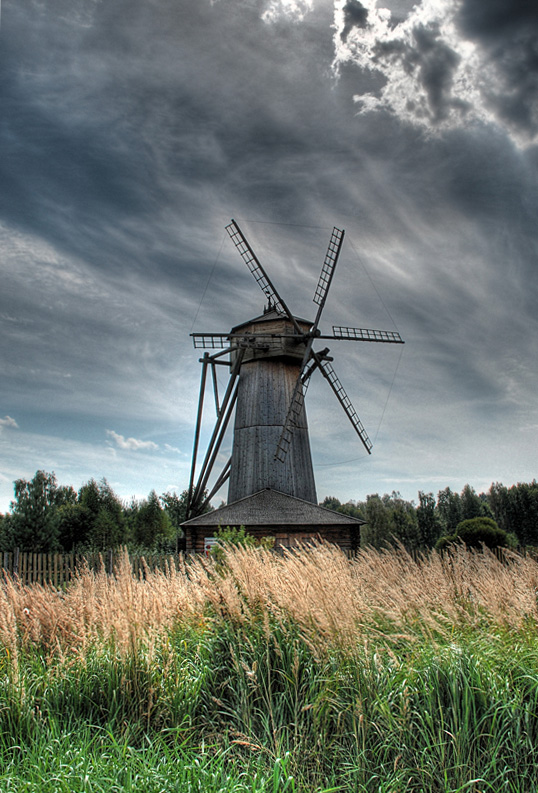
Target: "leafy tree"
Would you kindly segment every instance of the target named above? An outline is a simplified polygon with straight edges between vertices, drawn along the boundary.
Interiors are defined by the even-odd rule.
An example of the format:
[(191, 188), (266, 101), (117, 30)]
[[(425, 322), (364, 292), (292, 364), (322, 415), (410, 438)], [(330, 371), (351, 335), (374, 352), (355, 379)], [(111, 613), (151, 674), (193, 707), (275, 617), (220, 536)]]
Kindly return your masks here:
[[(172, 527), (172, 541), (175, 537), (175, 551), (184, 550), (184, 535), (180, 525), (185, 521), (187, 516), (188, 490), (184, 490), (179, 496), (174, 492), (169, 491), (161, 495), (160, 499)], [(202, 514), (210, 512), (214, 509), (208, 502), (203, 509)], [(203, 497), (204, 502), (208, 495), (208, 491), (206, 490)]]
[(473, 518), (486, 516), (487, 508), (481, 498), (476, 493), (474, 489), (468, 484), (466, 484), (463, 489), (460, 498), (462, 520), (472, 519)]
[(433, 548), (440, 535), (442, 530), (441, 522), (436, 507), (436, 502), (433, 493), (425, 493), (419, 490), (419, 504), (416, 510), (418, 543), (420, 547)]
[(457, 525), (462, 521), (462, 510), (461, 499), (458, 493), (451, 491), (450, 487), (447, 487), (438, 493), (437, 506), (438, 512), (442, 525), (443, 529), (446, 534), (451, 534), (455, 532)]
[(32, 480), (19, 479), (14, 482), (15, 499), (11, 504), (11, 515), (9, 523), (9, 529), (12, 547), (19, 547), (22, 551), (41, 552), (48, 552), (56, 550), (60, 547), (58, 526), (55, 516), (56, 510), (63, 505), (76, 503), (76, 494), (72, 487), (59, 487), (54, 473), (38, 470)]
[(79, 503), (88, 510), (90, 518), (90, 526), (87, 536), (87, 541), (90, 546), (101, 550), (116, 547), (125, 543), (128, 538), (124, 506), (104, 477), (98, 484), (93, 478), (79, 490)]
[(520, 544), (524, 546), (538, 546), (538, 482), (534, 480), (530, 483), (519, 483), (509, 488), (499, 483), (492, 484), (488, 496), (488, 501), (495, 519), (502, 528), (515, 533)]
[(327, 508), (349, 516), (365, 519), (364, 509), (356, 503), (351, 500), (343, 504), (336, 498), (328, 495), (320, 504), (321, 507)]
[(258, 538), (247, 532), (244, 526), (236, 527), (227, 526), (226, 528), (219, 528), (215, 533), (218, 543), (212, 547), (210, 552), (212, 557), (219, 563), (224, 563), (226, 559), (226, 550), (232, 547), (255, 547), (259, 548), (272, 549), (275, 541), (273, 537), (266, 537)]
[(339, 499), (335, 497), (331, 496), (326, 496), (322, 502), (320, 502), (319, 506), (336, 511), (338, 511), (342, 505)]
[(92, 516), (90, 511), (87, 507), (80, 503), (68, 503), (60, 506), (56, 511), (54, 517), (56, 524), (58, 535), (58, 540), (62, 549), (68, 553), (88, 543), (90, 532), (92, 525)]
[[(409, 550), (417, 549), (420, 545), (419, 541), (416, 511), (413, 502), (409, 502), (402, 498), (399, 492), (394, 491), (386, 502), (390, 511), (391, 531), (393, 538), (398, 540)], [(388, 498), (384, 495), (384, 499)]]
[(139, 545), (149, 548), (154, 548), (160, 543), (171, 538), (173, 531), (171, 523), (168, 515), (161, 505), (159, 498), (153, 489), (146, 500), (139, 506), (134, 524), (134, 541)]
[[(172, 538), (175, 538), (175, 550), (178, 552), (185, 549), (185, 545), (184, 534), (181, 525), (186, 519), (188, 498), (189, 491), (185, 490), (179, 495), (174, 492), (169, 491), (161, 495), (160, 499), (165, 512), (168, 517), (172, 531)], [(205, 511), (209, 511), (212, 509), (209, 505)]]
[(0, 551), (8, 551), (15, 547), (12, 537), (11, 528), (11, 517), (9, 513), (5, 515), (0, 515)]
[(386, 505), (378, 494), (367, 495), (365, 511), (366, 526), (361, 527), (361, 546), (371, 546), (375, 548), (380, 548), (389, 545), (391, 541), (391, 535), (390, 516)]

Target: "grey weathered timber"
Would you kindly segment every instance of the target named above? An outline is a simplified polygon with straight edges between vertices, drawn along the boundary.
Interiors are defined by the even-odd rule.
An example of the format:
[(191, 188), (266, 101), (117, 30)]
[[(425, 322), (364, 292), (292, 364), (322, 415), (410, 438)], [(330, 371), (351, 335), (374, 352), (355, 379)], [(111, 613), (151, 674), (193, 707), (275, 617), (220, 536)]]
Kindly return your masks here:
[[(292, 444), (284, 464), (275, 458), (275, 450), (286, 419), (289, 406), (299, 375), (305, 345), (301, 337), (294, 336), (291, 322), (273, 309), (266, 311), (263, 315), (234, 328), (231, 333), (240, 334), (249, 342), (244, 354), (239, 381), (228, 497), (230, 503), (268, 487), (313, 503), (317, 501), (306, 414), (303, 404), (296, 423)], [(304, 332), (312, 324), (295, 317), (296, 325)], [(258, 336), (267, 339), (272, 339), (272, 343), (260, 348), (255, 342)]]
[(300, 365), (273, 358), (257, 360), (243, 365), (239, 382), (228, 498), (230, 503), (268, 487), (313, 503), (317, 501), (306, 414), (303, 406), (293, 434), (291, 443), (284, 463), (275, 458), (275, 450), (286, 419), (288, 408), (300, 370)]

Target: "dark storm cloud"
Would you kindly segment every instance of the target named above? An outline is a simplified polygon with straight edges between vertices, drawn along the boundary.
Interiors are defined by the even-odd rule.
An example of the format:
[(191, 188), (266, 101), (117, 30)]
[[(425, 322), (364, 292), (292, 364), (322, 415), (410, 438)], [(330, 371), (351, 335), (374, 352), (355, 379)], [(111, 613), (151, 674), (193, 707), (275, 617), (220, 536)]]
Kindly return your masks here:
[(343, 9), (344, 17), (344, 26), (340, 34), (343, 41), (347, 39), (350, 31), (355, 27), (363, 28), (366, 27), (368, 18), (368, 10), (357, 0), (347, 0), (347, 1)]
[(488, 92), (490, 101), (501, 117), (530, 134), (535, 134), (538, 130), (538, 6), (525, 0), (495, 0), (485, 3), (480, 0), (464, 0), (459, 17), (460, 27), (465, 36), (479, 44), (487, 54), (488, 60), (494, 67), (499, 79), (499, 85), (491, 85)]
[[(169, 258), (168, 250), (191, 237), (188, 229), (211, 210), (207, 187), (218, 182), (227, 194), (231, 207), (264, 194), (266, 206), (279, 206), (283, 196), (281, 168), (301, 170), (301, 159), (310, 148), (321, 153), (333, 132), (317, 119), (318, 136), (305, 137), (316, 112), (312, 74), (322, 74), (322, 65), (299, 54), (299, 30), (281, 35), (262, 21), (246, 4), (243, 35), (238, 39), (234, 16), (225, 5), (160, 3), (157, 13), (150, 13), (150, 5), (126, 3), (77, 5), (49, 3), (46, 12), (37, 5), (31, 19), (19, 8), (5, 18), (3, 34), (10, 37), (2, 55), (7, 77), (0, 90), (3, 113), (0, 141), (4, 154), (0, 166), (0, 177), (5, 188), (0, 198), (0, 211), (8, 221), (51, 239), (64, 251), (117, 270), (124, 266), (143, 270), (149, 248), (155, 269)], [(177, 207), (177, 223), (166, 225), (159, 214), (165, 205)]]
[[(198, 354), (191, 351), (189, 331), (223, 331), (262, 310), (263, 297), (222, 228), (234, 216), (294, 311), (311, 317), (313, 293), (332, 224), (347, 228), (345, 247), (322, 321), (328, 331), (332, 322), (365, 327), (392, 327), (360, 265), (365, 263), (407, 341), (400, 369), (399, 438), (409, 438), (419, 425), (422, 438), (432, 439), (432, 455), (444, 460), (446, 435), (462, 426), (462, 456), (490, 426), (482, 421), (508, 405), (505, 424), (512, 429), (523, 416), (536, 379), (524, 364), (532, 359), (536, 290), (536, 161), (489, 121), (473, 128), (458, 127), (467, 116), (455, 77), (466, 63), (452, 26), (410, 8), (399, 23), (382, 16), (371, 0), (336, 5), (342, 13), (335, 31), (331, 4), (281, 3), (264, 0), (174, 0), (101, 2), (52, 0), (4, 8), (0, 41), (0, 147), (0, 241), (3, 249), (0, 315), (3, 372), (1, 416), (12, 416), (21, 429), (2, 438), (25, 438), (25, 423), (83, 437), (86, 420), (105, 445), (106, 430), (164, 448), (174, 432), (173, 446), (190, 449), (198, 383)], [(381, 406), (393, 376), (394, 351), (333, 347), (339, 375), (361, 412)], [(503, 31), (481, 20), (477, 4), (464, 34), (492, 57)], [(390, 101), (357, 118), (352, 94), (363, 91), (381, 98), (386, 87)], [(345, 61), (346, 77), (336, 84), (329, 72), (335, 48), (346, 45), (355, 56)], [(332, 434), (321, 387), (312, 435)], [(337, 439), (325, 437), (323, 452), (340, 461), (341, 447), (354, 444), (342, 429)], [(422, 459), (406, 452), (390, 465), (405, 472)], [(80, 477), (103, 476), (96, 449), (93, 469)], [(407, 115), (395, 101), (416, 102)], [(353, 470), (342, 487), (355, 487)], [(411, 117), (425, 121), (422, 129), (408, 122)], [(12, 478), (34, 472), (18, 467)], [(361, 481), (360, 490), (381, 488)], [(31, 447), (24, 465), (34, 464)], [(388, 439), (387, 458), (395, 448)]]

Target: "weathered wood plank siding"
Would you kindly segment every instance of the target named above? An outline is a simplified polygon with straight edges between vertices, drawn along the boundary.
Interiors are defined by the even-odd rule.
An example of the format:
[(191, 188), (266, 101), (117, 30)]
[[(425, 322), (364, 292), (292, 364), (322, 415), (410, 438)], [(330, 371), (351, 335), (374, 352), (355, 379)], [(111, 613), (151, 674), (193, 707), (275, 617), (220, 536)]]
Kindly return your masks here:
[(241, 371), (236, 412), (228, 501), (233, 502), (268, 487), (313, 503), (317, 500), (306, 414), (303, 406), (285, 462), (275, 460), (275, 453), (298, 376), (300, 367), (292, 363), (278, 359), (263, 359), (243, 365)]

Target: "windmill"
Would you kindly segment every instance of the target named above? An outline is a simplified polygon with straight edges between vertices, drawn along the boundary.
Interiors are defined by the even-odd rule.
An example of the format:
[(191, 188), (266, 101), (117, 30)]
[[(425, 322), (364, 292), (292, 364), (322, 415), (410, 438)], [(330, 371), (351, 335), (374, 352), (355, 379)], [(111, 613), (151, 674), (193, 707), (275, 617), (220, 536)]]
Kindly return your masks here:
[[(404, 344), (398, 332), (334, 326), (330, 335), (321, 334), (319, 325), (344, 239), (344, 231), (334, 226), (313, 299), (318, 309), (313, 321), (296, 317), (278, 292), (236, 222), (232, 220), (226, 231), (267, 299), (267, 305), (262, 315), (237, 325), (228, 333), (192, 333), (194, 348), (207, 350), (201, 359), (202, 371), (189, 489), (188, 518), (198, 515), (229, 478), (228, 504), (267, 488), (313, 503), (317, 502), (306, 414), (304, 404), (306, 391), (313, 372), (320, 370), (369, 455), (373, 446), (364, 427), (333, 367), (328, 347), (318, 350), (313, 345), (320, 340)], [(205, 393), (208, 371), (212, 377), (216, 419), (205, 456), (195, 481)], [(208, 494), (208, 483), (235, 408), (234, 436), (231, 455)], [(218, 395), (217, 366), (229, 367), (229, 380), (223, 395)]]

